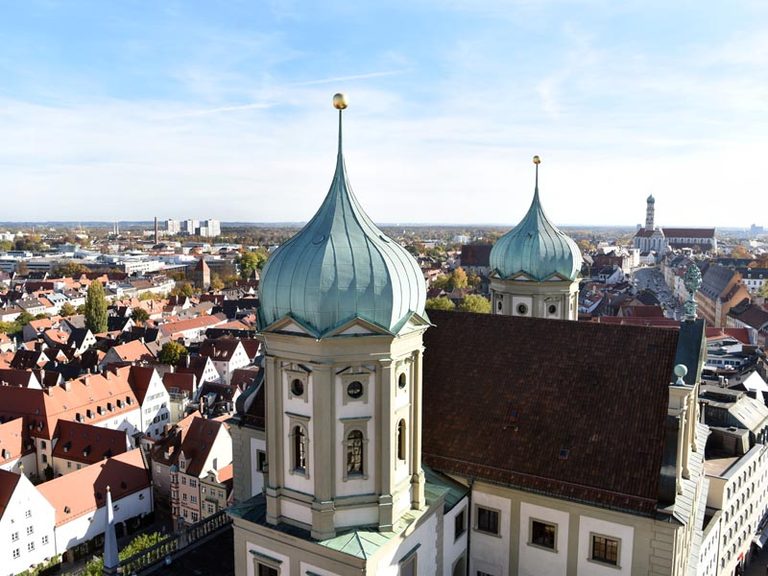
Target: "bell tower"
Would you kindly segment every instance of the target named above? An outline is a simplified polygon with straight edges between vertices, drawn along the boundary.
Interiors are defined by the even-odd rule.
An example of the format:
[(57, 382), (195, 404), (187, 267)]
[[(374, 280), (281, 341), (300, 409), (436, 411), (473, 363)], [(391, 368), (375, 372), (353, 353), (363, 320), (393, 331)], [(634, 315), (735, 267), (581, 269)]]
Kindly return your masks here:
[(266, 484), (267, 522), (273, 525), (287, 523), (309, 530), (316, 541), (334, 537), (339, 529), (375, 525), (387, 531), (406, 511), (425, 507), (423, 471), (421, 465), (422, 336), (428, 325), (423, 313), (427, 293), (420, 268), (408, 252), (378, 229), (363, 211), (348, 182), (342, 149), (342, 117), (347, 100), (338, 93), (332, 101), (339, 114), (339, 133), (336, 169), (331, 187), (317, 213), (303, 229), (273, 253), (262, 274), (259, 321), (266, 352), (265, 374), (268, 472)]
[(535, 189), (532, 203), (523, 220), (513, 229), (502, 236), (492, 248), (490, 256), (491, 273), (490, 282), (492, 313), (496, 314), (554, 319), (578, 320), (578, 289), (582, 260), (580, 250), (573, 240), (555, 226), (547, 217), (540, 202), (538, 181), (540, 157), (534, 155), (535, 173)]
[(647, 230), (654, 231), (655, 202), (653, 195), (649, 195), (647, 199), (646, 217), (645, 228)]

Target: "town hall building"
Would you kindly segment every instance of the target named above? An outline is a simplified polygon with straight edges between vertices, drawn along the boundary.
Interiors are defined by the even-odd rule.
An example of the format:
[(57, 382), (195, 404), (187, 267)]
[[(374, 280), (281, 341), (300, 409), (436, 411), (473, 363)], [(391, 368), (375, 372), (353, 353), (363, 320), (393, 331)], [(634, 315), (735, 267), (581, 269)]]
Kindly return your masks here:
[(577, 246), (545, 217), (539, 200), (538, 175), (531, 209), (520, 224), (496, 244), (491, 255), (494, 314), (425, 311), (426, 291), (421, 269), (409, 253), (372, 223), (350, 188), (343, 156), (341, 123), (346, 101), (338, 94), (333, 101), (339, 112), (338, 154), (331, 188), (310, 223), (271, 255), (261, 276), (259, 322), (266, 355), (263, 380), (240, 396), (230, 429), (233, 437), (235, 566), (238, 576), (430, 575), (453, 576), (559, 575), (611, 576), (637, 574), (680, 576), (694, 573), (700, 549), (707, 483), (702, 470), (707, 430), (699, 421), (698, 389), (705, 344), (703, 323), (689, 316), (679, 331), (575, 322), (575, 298), (581, 262)]

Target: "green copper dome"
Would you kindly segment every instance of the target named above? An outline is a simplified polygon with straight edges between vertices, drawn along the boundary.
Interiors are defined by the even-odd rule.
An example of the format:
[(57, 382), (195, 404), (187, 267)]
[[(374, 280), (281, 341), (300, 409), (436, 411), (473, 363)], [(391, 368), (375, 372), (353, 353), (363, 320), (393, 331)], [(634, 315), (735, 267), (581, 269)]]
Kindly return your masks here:
[(376, 227), (360, 206), (352, 191), (347, 177), (341, 143), (341, 109), (339, 123), (339, 145), (336, 168), (330, 189), (318, 211), (304, 228), (271, 255), (262, 273), (260, 288), (260, 323), (262, 329), (288, 315), (314, 331), (318, 337), (354, 318), (361, 318), (394, 333), (413, 313), (423, 314), (426, 297), (426, 285), (418, 264), (406, 250)]
[(574, 281), (579, 274), (582, 264), (581, 252), (574, 241), (548, 220), (540, 203), (538, 187), (538, 163), (537, 166), (536, 186), (533, 201), (523, 220), (513, 229), (501, 237), (492, 248), (490, 256), (490, 266), (503, 279), (522, 273), (537, 281), (541, 281), (557, 275)]

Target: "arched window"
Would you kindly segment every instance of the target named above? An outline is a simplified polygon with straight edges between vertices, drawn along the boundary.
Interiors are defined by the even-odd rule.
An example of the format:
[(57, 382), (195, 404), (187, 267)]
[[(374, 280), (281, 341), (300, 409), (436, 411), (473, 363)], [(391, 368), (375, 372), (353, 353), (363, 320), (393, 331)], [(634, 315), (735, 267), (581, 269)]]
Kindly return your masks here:
[(404, 419), (401, 419), (398, 424), (397, 435), (397, 454), (398, 460), (404, 461), (406, 458), (406, 424)]
[(306, 436), (302, 427), (297, 425), (293, 430), (293, 469), (302, 472), (306, 470)]
[(362, 431), (354, 430), (347, 435), (347, 475), (362, 475), (364, 471), (363, 468), (363, 443), (364, 439)]

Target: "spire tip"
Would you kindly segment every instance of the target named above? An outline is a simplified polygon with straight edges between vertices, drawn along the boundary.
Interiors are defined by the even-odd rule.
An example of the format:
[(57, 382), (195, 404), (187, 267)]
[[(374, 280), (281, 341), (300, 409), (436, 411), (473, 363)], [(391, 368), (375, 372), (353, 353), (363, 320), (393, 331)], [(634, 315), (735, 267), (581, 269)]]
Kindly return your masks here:
[(345, 95), (341, 93), (338, 93), (333, 96), (333, 107), (339, 110), (343, 110), (347, 108), (348, 104), (347, 105), (347, 100)]

